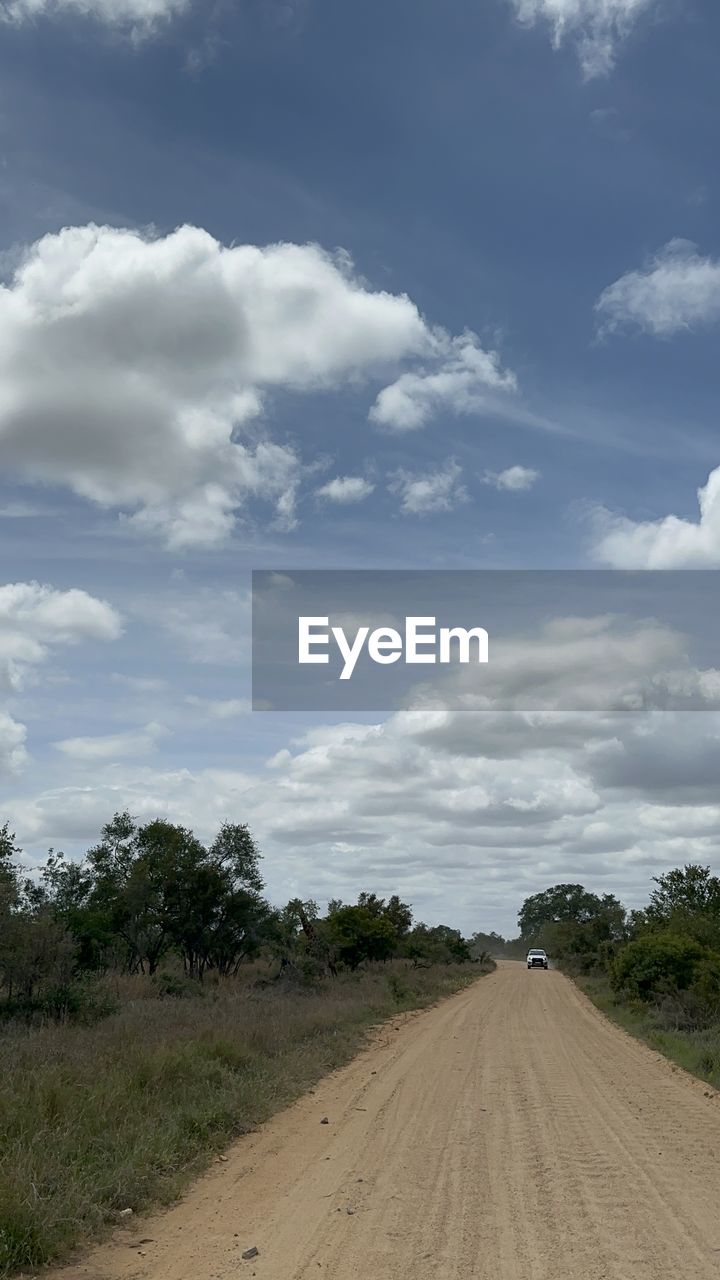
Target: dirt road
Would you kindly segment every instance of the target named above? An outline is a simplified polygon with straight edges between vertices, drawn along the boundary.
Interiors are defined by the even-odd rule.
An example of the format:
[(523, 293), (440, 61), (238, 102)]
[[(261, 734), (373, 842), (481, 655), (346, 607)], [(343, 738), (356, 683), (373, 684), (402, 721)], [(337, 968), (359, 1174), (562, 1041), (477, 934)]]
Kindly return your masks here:
[[(266, 1280), (580, 1280), (701, 1280), (720, 1277), (720, 1099), (609, 1024), (559, 972), (528, 972), (523, 965), (506, 963), (495, 974), (436, 1008), (383, 1029), (376, 1044), (259, 1132), (239, 1142), (175, 1209), (134, 1224), (62, 1275), (63, 1280), (235, 1280), (246, 1276)], [(243, 1262), (241, 1253), (256, 1245), (259, 1257)]]

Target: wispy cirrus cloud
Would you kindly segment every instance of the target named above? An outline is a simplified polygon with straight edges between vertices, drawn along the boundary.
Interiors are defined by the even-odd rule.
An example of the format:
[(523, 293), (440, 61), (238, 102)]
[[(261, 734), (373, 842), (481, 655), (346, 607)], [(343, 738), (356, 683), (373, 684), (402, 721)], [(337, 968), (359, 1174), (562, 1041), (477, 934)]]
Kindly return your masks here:
[(165, 730), (161, 724), (151, 723), (141, 729), (112, 734), (89, 736), (81, 736), (59, 740), (54, 744), (57, 750), (72, 760), (88, 763), (95, 761), (109, 761), (125, 758), (135, 759), (154, 751)]

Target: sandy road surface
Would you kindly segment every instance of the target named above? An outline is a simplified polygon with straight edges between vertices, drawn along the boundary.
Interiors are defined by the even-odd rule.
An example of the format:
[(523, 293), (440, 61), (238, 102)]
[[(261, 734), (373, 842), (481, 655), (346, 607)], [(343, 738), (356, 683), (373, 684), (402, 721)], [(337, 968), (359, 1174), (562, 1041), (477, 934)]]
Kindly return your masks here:
[[(244, 1139), (171, 1211), (140, 1221), (89, 1255), (81, 1265), (57, 1273), (65, 1280), (228, 1280), (246, 1276), (267, 1280), (552, 1280), (702, 1280), (720, 1276), (720, 1100), (606, 1022), (562, 975), (508, 963), (488, 978), (434, 1009), (382, 1030), (377, 1043), (256, 1134)], [(241, 1251), (256, 1244), (260, 1257), (242, 1262)]]

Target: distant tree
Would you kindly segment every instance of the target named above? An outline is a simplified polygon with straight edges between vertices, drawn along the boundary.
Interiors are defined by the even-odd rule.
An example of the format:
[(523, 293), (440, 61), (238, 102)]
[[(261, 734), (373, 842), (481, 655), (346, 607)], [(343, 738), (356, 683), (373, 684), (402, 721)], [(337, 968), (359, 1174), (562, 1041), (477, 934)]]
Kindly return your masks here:
[(583, 970), (589, 970), (604, 962), (609, 956), (608, 946), (627, 938), (626, 912), (621, 903), (611, 894), (597, 895), (576, 884), (559, 884), (525, 900), (518, 917), (523, 945), (541, 945), (556, 959)]
[(474, 959), (471, 947), (459, 931), (443, 925), (430, 927), (420, 922), (412, 930), (404, 942), (403, 952), (416, 966), (432, 964), (467, 963)]
[(17, 946), (14, 925), (14, 918), (20, 899), (20, 886), (17, 862), (21, 853), (15, 841), (15, 834), (10, 832), (9, 825), (6, 821), (0, 829), (0, 987), (11, 988), (15, 953)]
[(327, 918), (328, 935), (338, 961), (350, 969), (355, 970), (365, 961), (378, 961), (388, 959), (394, 952), (397, 942), (396, 932), (391, 921), (382, 914), (375, 914), (366, 906), (342, 906)]
[[(375, 918), (383, 918), (389, 921), (394, 929), (397, 940), (401, 940), (410, 930), (412, 923), (412, 908), (407, 904), (402, 902), (397, 894), (386, 900), (373, 893), (364, 892), (359, 895), (357, 905), (367, 911)], [(329, 913), (332, 914), (332, 908), (336, 905), (331, 903)]]
[(5, 822), (0, 829), (0, 921), (4, 920), (17, 905), (20, 893), (19, 876), (17, 861), (21, 855), (21, 851), (17, 845), (15, 835), (9, 831), (9, 823)]
[(412, 926), (413, 914), (410, 905), (401, 901), (398, 895), (392, 895), (388, 900), (383, 913), (393, 926), (397, 939), (402, 940), (409, 932)]
[(179, 955), (189, 976), (201, 978), (210, 967), (222, 974), (234, 973), (243, 960), (258, 950), (270, 926), (271, 912), (262, 895), (261, 855), (247, 826), (225, 822), (209, 849), (189, 829), (160, 818), (141, 826), (127, 812), (119, 813), (103, 828), (100, 842), (90, 850), (84, 863), (69, 862), (51, 852), (39, 891), (78, 942), (81, 966), (87, 968), (97, 967), (112, 954), (122, 958), (129, 971), (155, 973), (163, 957), (171, 950)]
[(530, 941), (537, 939), (546, 925), (567, 922), (582, 924), (596, 916), (601, 910), (601, 899), (589, 892), (581, 884), (558, 884), (525, 899), (518, 916), (518, 922), (523, 939)]
[(36, 995), (52, 985), (59, 986), (69, 981), (76, 963), (76, 951), (72, 937), (55, 917), (42, 892), (33, 882), (21, 883), (19, 864), (21, 851), (6, 822), (0, 829), (0, 988), (4, 989), (9, 1000), (31, 1001)]
[(478, 931), (472, 935), (469, 944), (473, 960), (484, 954), (495, 957), (506, 955), (507, 944), (504, 938), (496, 932), (487, 933), (482, 931)]
[(44, 906), (51, 910), (54, 917), (75, 940), (78, 969), (89, 971), (103, 968), (112, 962), (116, 948), (116, 940), (112, 931), (112, 922), (107, 911), (94, 895), (94, 878), (89, 863), (66, 859), (63, 853), (51, 849), (39, 881), (26, 883), (25, 896), (39, 909)]
[[(306, 978), (318, 977), (329, 974), (333, 977), (337, 975), (337, 958), (328, 922), (321, 919), (316, 901), (296, 898), (291, 900), (281, 912), (277, 913), (272, 926), (273, 948), (281, 957), (281, 972), (296, 969)], [(335, 909), (340, 911), (342, 904), (338, 902)]]

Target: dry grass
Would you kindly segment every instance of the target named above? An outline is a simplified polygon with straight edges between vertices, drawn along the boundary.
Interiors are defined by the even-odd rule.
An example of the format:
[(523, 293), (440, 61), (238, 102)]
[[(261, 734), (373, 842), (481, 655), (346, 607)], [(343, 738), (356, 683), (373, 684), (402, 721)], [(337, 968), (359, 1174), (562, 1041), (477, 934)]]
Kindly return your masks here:
[(673, 1024), (672, 1019), (662, 1007), (625, 999), (612, 991), (605, 977), (581, 976), (573, 979), (603, 1013), (623, 1028), (689, 1072), (720, 1090), (720, 1023), (699, 1029), (684, 1029)]
[(54, 1025), (34, 1030), (9, 1030), (0, 1036), (0, 1277), (59, 1258), (84, 1238), (98, 1232), (124, 1208), (140, 1209), (170, 1199), (232, 1138), (253, 1128), (353, 1054), (370, 1025), (403, 1009), (422, 1007), (456, 990), (478, 975), (478, 968), (440, 967), (417, 971), (396, 963), (308, 988), (263, 983), (259, 970), (239, 981), (208, 988), (202, 998), (161, 999), (148, 979), (113, 979), (121, 1011), (92, 1027)]

